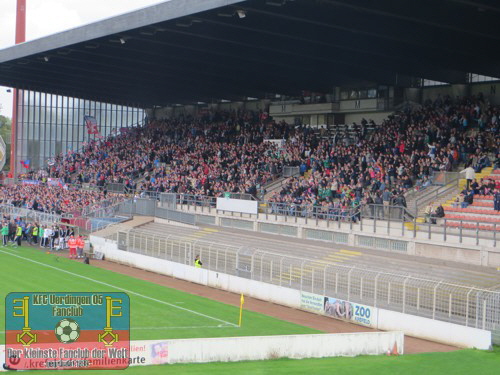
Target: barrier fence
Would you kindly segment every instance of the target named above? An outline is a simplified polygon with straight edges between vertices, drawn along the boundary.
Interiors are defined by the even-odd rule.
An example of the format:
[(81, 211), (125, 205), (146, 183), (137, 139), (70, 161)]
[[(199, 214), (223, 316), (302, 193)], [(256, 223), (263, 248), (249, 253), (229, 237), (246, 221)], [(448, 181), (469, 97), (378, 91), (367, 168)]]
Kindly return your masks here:
[(500, 292), (428, 279), (419, 278), (408, 275), (387, 273), (275, 253), (267, 250), (242, 247), (189, 239), (168, 235), (159, 235), (145, 229), (136, 228), (129, 231), (120, 231), (117, 236), (119, 249), (189, 265), (192, 265), (195, 255), (200, 255), (204, 268), (215, 271), (317, 294), (330, 296), (371, 306), (492, 331), (496, 342), (500, 342)]
[(52, 223), (60, 222), (64, 219), (69, 218), (62, 215), (37, 211), (31, 209), (16, 207), (11, 205), (1, 204), (0, 207), (0, 211), (4, 216), (7, 215), (13, 219), (19, 217), (23, 218), (27, 220), (35, 222)]
[(300, 168), (297, 166), (283, 166), (283, 177), (287, 178), (290, 177), (298, 176), (300, 173)]
[[(493, 223), (489, 224), (475, 220), (458, 220), (439, 219), (437, 224), (418, 222), (407, 209), (401, 206), (364, 205), (353, 208), (287, 204), (275, 203), (259, 203), (259, 213), (255, 215), (245, 214), (247, 219), (263, 218), (267, 220), (274, 219), (282, 224), (313, 223), (326, 222), (326, 228), (345, 230), (357, 230), (361, 232), (389, 235), (397, 235), (403, 237), (424, 238), (432, 240), (447, 241), (451, 235), (457, 237), (459, 244), (467, 240), (479, 246), (481, 239), (490, 240), (493, 247), (497, 247), (497, 240), (500, 225)], [(131, 198), (124, 200), (124, 196), (113, 197), (100, 203), (102, 208), (82, 210), (87, 215), (73, 214), (59, 215), (6, 205), (2, 205), (1, 212), (11, 216), (24, 217), (32, 221), (47, 222), (59, 222), (63, 219), (69, 219), (72, 224), (89, 231), (99, 230), (113, 221), (115, 216), (128, 217), (135, 215), (155, 216), (192, 225), (203, 220), (198, 214), (217, 214), (216, 198), (197, 195), (162, 193), (156, 193), (153, 198), (144, 193), (142, 198)], [(232, 216), (238, 217), (238, 213), (230, 212)], [(190, 212), (185, 212), (187, 207), (191, 208)], [(248, 229), (252, 229), (254, 225), (248, 225)], [(211, 221), (204, 224), (216, 224)], [(93, 220), (98, 218), (102, 221)]]
[[(336, 228), (350, 230), (368, 231), (376, 234), (395, 235), (405, 237), (424, 238), (442, 241), (447, 241), (451, 235), (458, 237), (458, 242), (462, 243), (468, 239), (479, 245), (481, 239), (492, 241), (492, 246), (497, 248), (497, 239), (500, 225), (493, 223), (488, 224), (477, 220), (459, 220), (437, 219), (437, 225), (427, 222), (421, 223), (417, 221), (417, 217), (405, 207), (401, 206), (379, 205), (362, 205), (355, 207), (337, 207), (306, 205), (300, 205), (272, 202), (260, 202), (258, 215), (251, 215), (245, 214), (247, 218), (258, 218), (273, 219), (282, 223), (296, 224), (300, 222), (307, 224), (312, 220), (317, 224), (321, 221), (326, 221), (326, 228)], [(209, 214), (213, 215), (225, 212), (216, 209), (216, 198), (199, 195), (179, 194), (161, 194), (167, 196), (172, 203), (175, 199), (174, 209), (201, 214)], [(227, 212), (233, 216), (243, 217), (243, 214)]]

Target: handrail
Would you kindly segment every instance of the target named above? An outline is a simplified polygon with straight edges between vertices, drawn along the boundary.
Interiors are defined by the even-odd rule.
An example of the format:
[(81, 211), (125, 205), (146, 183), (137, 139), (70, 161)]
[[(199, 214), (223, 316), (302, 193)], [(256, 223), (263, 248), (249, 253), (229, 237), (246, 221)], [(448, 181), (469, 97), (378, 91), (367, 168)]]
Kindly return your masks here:
[(444, 194), (458, 187), (459, 185), (460, 178), (456, 178), (446, 185), (442, 186), (435, 190), (426, 192), (421, 196), (416, 198), (413, 203), (414, 205), (415, 215), (418, 216), (419, 206), (428, 203), (430, 200), (435, 199)]

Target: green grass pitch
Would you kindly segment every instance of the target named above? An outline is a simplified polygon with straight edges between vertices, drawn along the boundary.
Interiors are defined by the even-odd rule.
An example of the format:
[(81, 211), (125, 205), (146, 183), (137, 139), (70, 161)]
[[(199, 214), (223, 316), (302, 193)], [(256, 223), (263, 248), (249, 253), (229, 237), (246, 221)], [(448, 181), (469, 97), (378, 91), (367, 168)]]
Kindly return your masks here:
[[(318, 331), (245, 310), (243, 327), (239, 328), (233, 326), (238, 320), (238, 308), (200, 297), (187, 294), (176, 290), (72, 261), (25, 247), (12, 249), (0, 247), (0, 290), (3, 295), (0, 299), (0, 342), (4, 343), (5, 302), (3, 296), (12, 291), (54, 291), (68, 292), (91, 291), (128, 291), (131, 301), (131, 339), (159, 339), (259, 335), (312, 333)], [(278, 360), (230, 363), (185, 364), (139, 367), (132, 367), (124, 371), (128, 374), (141, 375), (157, 375), (169, 373), (182, 374), (305, 374), (329, 374), (333, 373), (352, 374), (423, 374), (430, 375), (447, 373), (460, 374), (497, 374), (500, 367), (500, 350), (496, 348), (492, 352), (469, 350), (446, 353), (430, 353), (397, 357), (374, 356), (297, 360), (282, 359)], [(103, 371), (70, 371), (76, 375), (100, 375)], [(60, 371), (42, 371), (45, 375), (60, 374)], [(123, 374), (123, 370), (115, 371), (105, 371), (106, 374)]]
[[(188, 294), (180, 291), (91, 266), (26, 247), (14, 248), (0, 246), (0, 290), (3, 294), (0, 299), (0, 343), (5, 341), (5, 295), (11, 292), (114, 292), (124, 291), (128, 293), (131, 301), (131, 340), (213, 337), (249, 336), (288, 334), (319, 333), (312, 329), (249, 311), (244, 311), (242, 327), (237, 327), (239, 312), (239, 308), (201, 297)], [(239, 302), (239, 297), (235, 295), (235, 300)]]

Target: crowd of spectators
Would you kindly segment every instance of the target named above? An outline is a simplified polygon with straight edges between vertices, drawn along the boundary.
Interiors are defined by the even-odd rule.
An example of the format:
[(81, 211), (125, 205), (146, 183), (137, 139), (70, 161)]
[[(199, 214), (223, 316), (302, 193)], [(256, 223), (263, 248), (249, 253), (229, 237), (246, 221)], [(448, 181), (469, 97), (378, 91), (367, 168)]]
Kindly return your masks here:
[(94, 191), (77, 189), (73, 187), (67, 187), (39, 185), (30, 185), (18, 185), (4, 186), (0, 188), (0, 204), (7, 204), (15, 207), (31, 209), (37, 211), (56, 214), (71, 213), (77, 215), (81, 213), (82, 208), (86, 207), (99, 209), (100, 202), (108, 197), (106, 191)]
[[(482, 96), (458, 99), (454, 103), (450, 97), (438, 97), (434, 102), (428, 101), (424, 106), (395, 114), (384, 121), (373, 134), (367, 136), (363, 133), (359, 133), (354, 144), (336, 143), (334, 139), (314, 139), (307, 137), (300, 148), (300, 171), (301, 177), (289, 179), (281, 191), (274, 194), (270, 200), (279, 204), (273, 209), (280, 210), (279, 203), (286, 207), (295, 206), (321, 207), (328, 212), (346, 211), (349, 207), (354, 208), (362, 204), (391, 205), (406, 205), (404, 195), (411, 188), (419, 189), (428, 186), (435, 172), (450, 171), (460, 163), (469, 165), (477, 172), (492, 164), (487, 152), (498, 151), (498, 138), (499, 130), (498, 109), (487, 105)], [(480, 130), (474, 135), (468, 131), (475, 126)]]
[[(145, 127), (131, 128), (119, 135), (103, 140), (94, 140), (85, 145), (80, 152), (69, 151), (64, 155), (57, 156), (51, 166), (45, 170), (28, 173), (27, 178), (60, 178), (65, 184), (80, 184), (87, 183), (103, 187), (105, 183), (122, 183), (129, 187), (163, 191), (176, 191), (182, 188), (194, 192), (215, 193), (222, 191), (244, 192), (267, 181), (273, 175), (277, 175), (281, 167), (278, 158), (272, 152), (272, 145), (263, 143), (265, 139), (284, 135), (282, 131), (276, 131), (277, 127), (270, 127), (265, 123), (255, 120), (255, 115), (249, 111), (241, 113), (220, 113), (206, 120), (175, 120), (151, 121)], [(134, 180), (146, 177), (140, 186), (134, 185)]]
[[(296, 126), (267, 119), (261, 113), (247, 111), (215, 112), (198, 119), (153, 120), (143, 127), (129, 128), (121, 134), (91, 141), (79, 151), (70, 151), (57, 157), (43, 170), (27, 172), (23, 179), (40, 181), (41, 185), (23, 185), (4, 187), (0, 196), (1, 202), (48, 212), (72, 212), (96, 204), (106, 197), (106, 183), (119, 183), (134, 191), (170, 192), (196, 195), (219, 196), (226, 192), (249, 194), (262, 197), (264, 185), (278, 176), (284, 166), (295, 166), (300, 168), (300, 176), (289, 179), (280, 191), (275, 193), (270, 200), (277, 208), (281, 202), (297, 212), (305, 207), (319, 207), (348, 217), (360, 204), (405, 205), (404, 193), (411, 189), (418, 189), (428, 186), (435, 172), (452, 170), (460, 163), (471, 164), (477, 172), (491, 164), (487, 154), (498, 146), (499, 110), (486, 104), (482, 96), (453, 100), (449, 97), (439, 97), (434, 101), (390, 116), (371, 133), (360, 131), (353, 140), (347, 142), (335, 136), (329, 137), (325, 131), (315, 132), (308, 126)], [(75, 190), (73, 186), (81, 187), (84, 183), (99, 187), (99, 191)], [(60, 181), (59, 186), (47, 186), (48, 178)], [(468, 131), (475, 126), (481, 131), (473, 134)]]

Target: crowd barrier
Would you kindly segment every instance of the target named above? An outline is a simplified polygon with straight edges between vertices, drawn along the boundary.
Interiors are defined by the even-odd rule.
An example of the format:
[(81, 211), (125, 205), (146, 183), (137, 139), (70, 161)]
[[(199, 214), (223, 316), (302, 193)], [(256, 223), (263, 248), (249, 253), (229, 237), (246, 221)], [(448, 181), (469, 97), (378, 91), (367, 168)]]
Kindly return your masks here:
[[(106, 259), (157, 273), (200, 284), (250, 296), (282, 305), (340, 318), (347, 318), (354, 323), (366, 325), (376, 329), (402, 331), (406, 334), (461, 347), (484, 349), (490, 349), (492, 342), (492, 335), (490, 331), (426, 318), (353, 303), (346, 301), (338, 300), (333, 296), (326, 296), (316, 295), (315, 309), (305, 305), (303, 291), (288, 288), (204, 269), (198, 269), (191, 266), (139, 254), (118, 250), (116, 242), (99, 237), (91, 236), (91, 241), (96, 251), (104, 254)], [(370, 309), (370, 315), (366, 321), (360, 318), (366, 318), (366, 308)], [(345, 316), (346, 307), (352, 312), (349, 316)], [(344, 316), (336, 316), (335, 311), (343, 312)], [(344, 307), (337, 308), (336, 302)]]

